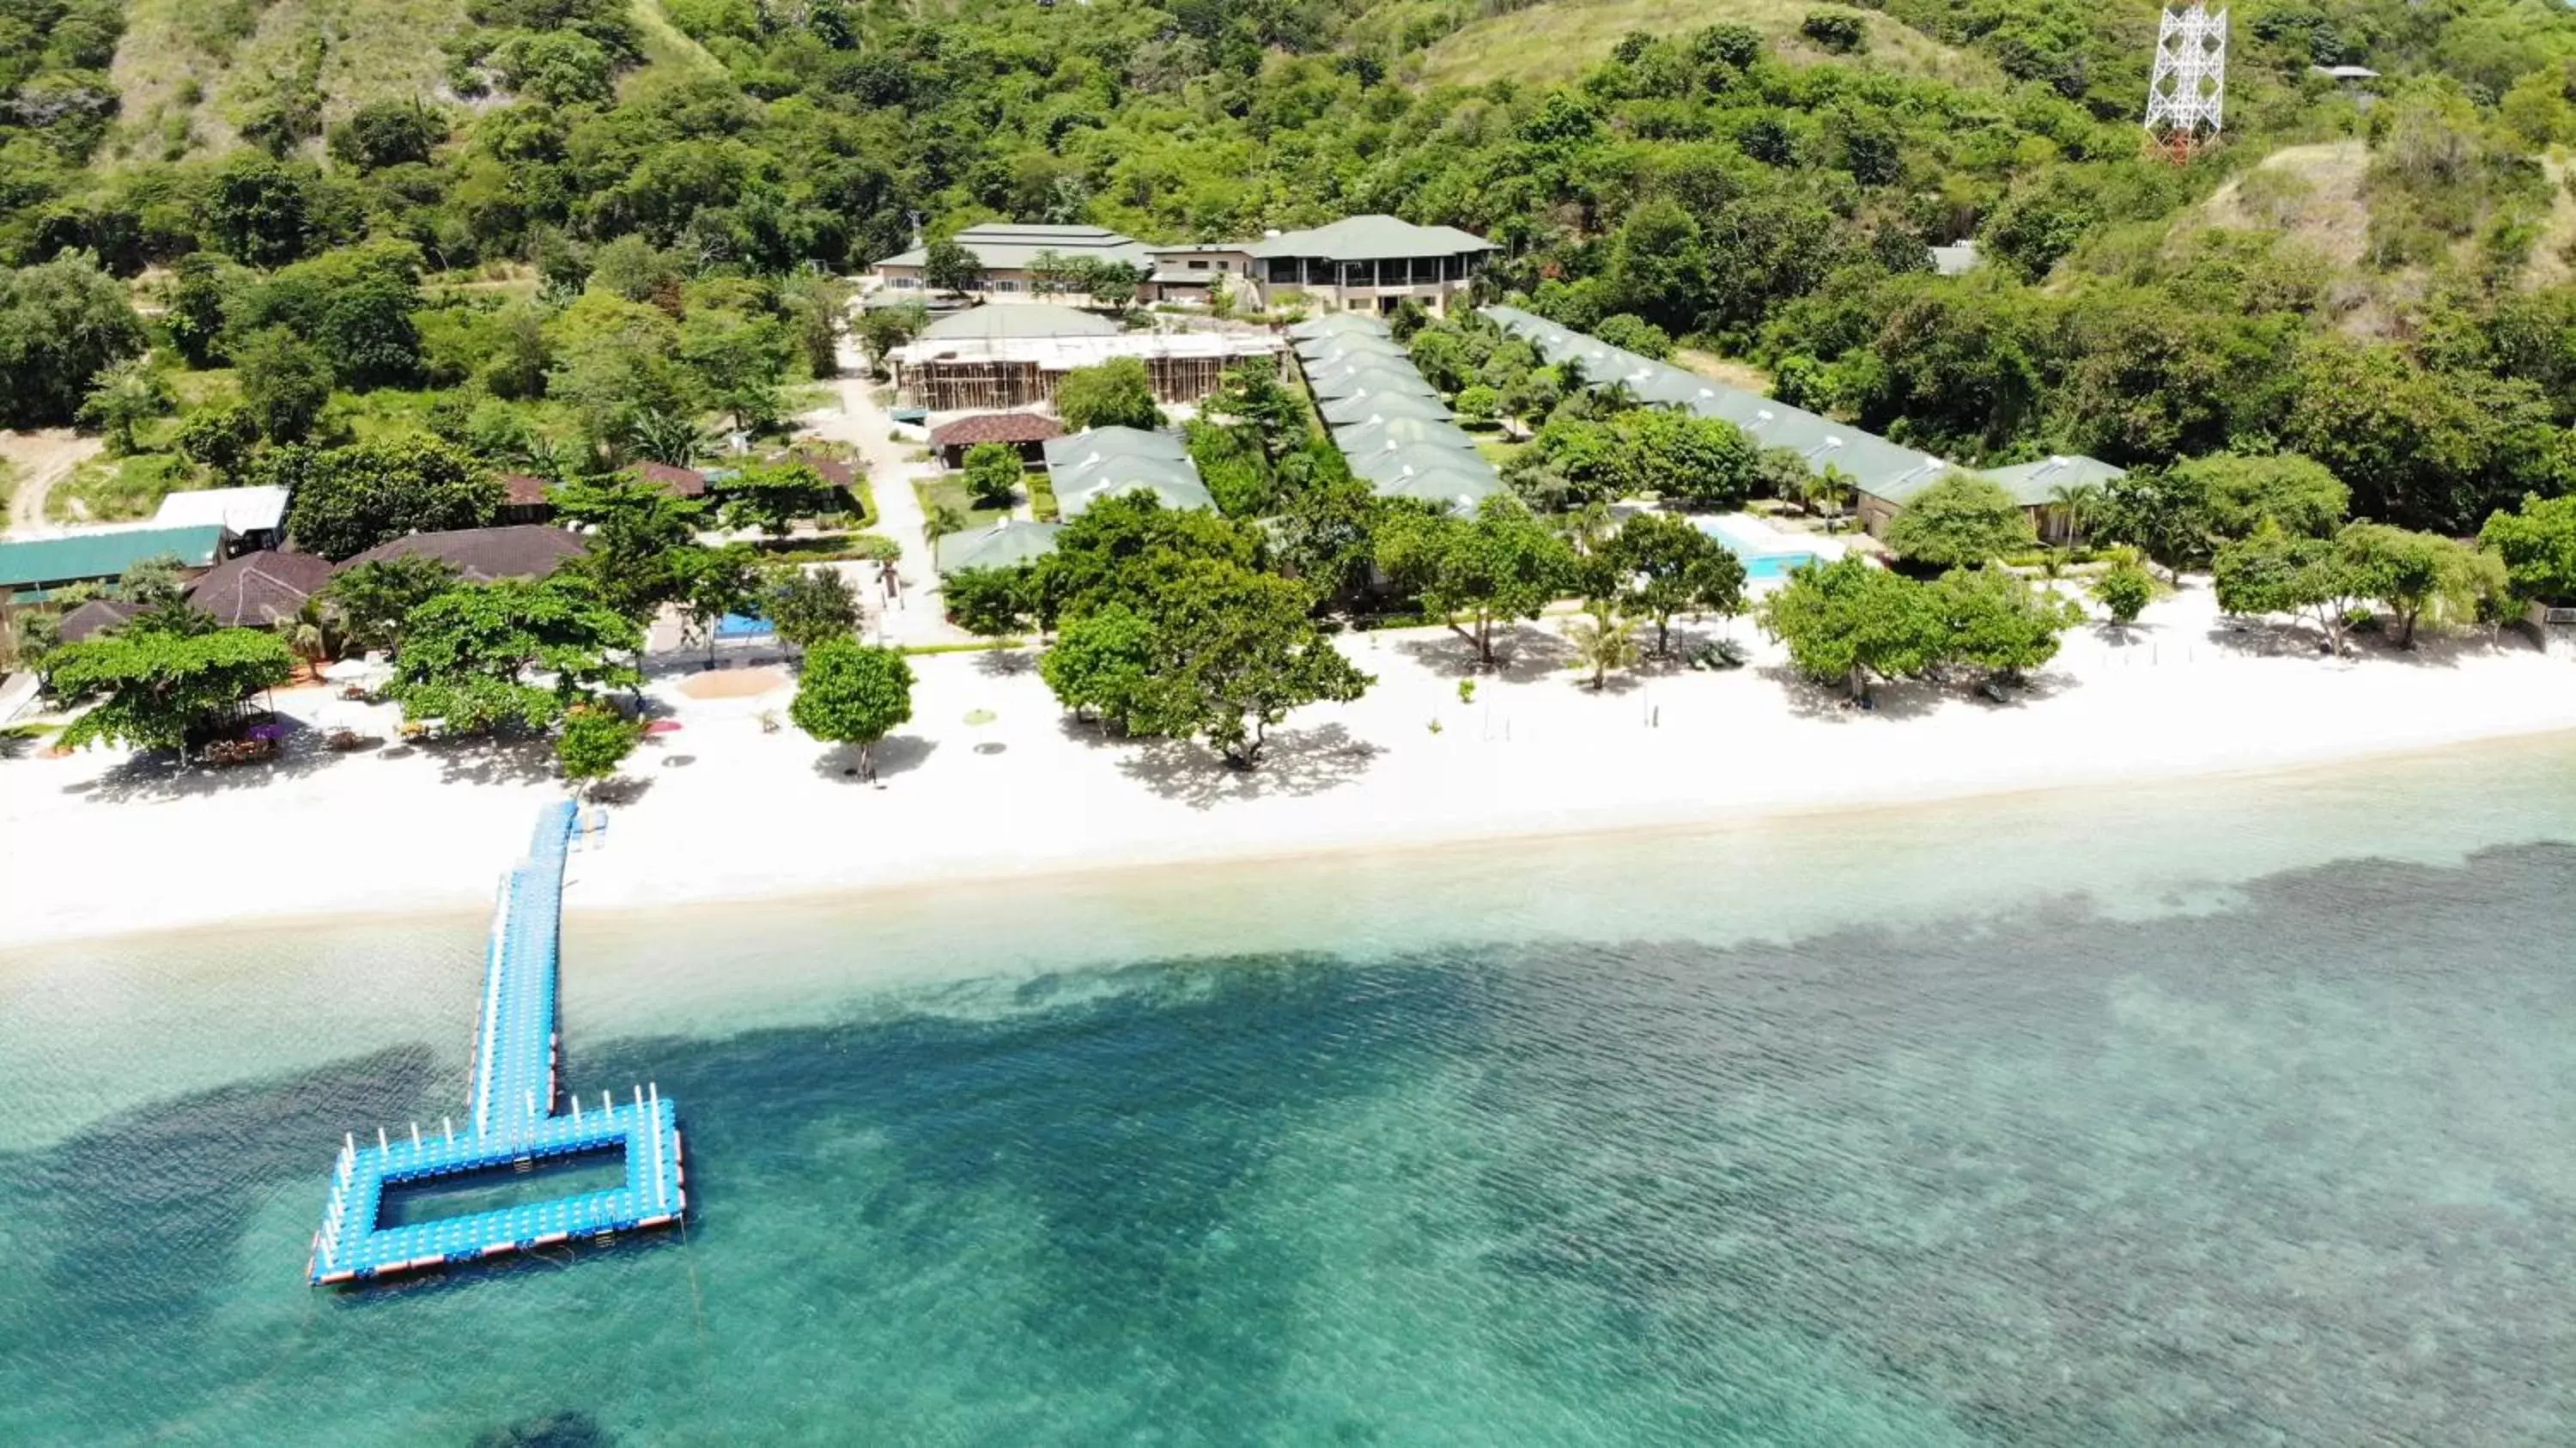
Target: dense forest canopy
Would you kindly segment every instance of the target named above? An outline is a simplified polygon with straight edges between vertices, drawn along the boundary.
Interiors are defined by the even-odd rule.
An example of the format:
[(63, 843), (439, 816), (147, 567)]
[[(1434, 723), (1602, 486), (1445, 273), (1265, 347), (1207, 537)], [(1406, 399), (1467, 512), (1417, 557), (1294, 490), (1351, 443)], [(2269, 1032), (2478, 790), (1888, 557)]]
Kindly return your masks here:
[[(175, 356), (236, 378), (190, 398), (202, 408), (246, 407), (191, 465), (248, 468), (259, 448), (338, 444), (387, 420), (541, 471), (566, 448), (644, 455), (657, 418), (772, 422), (777, 386), (829, 361), (835, 294), (812, 283), (981, 218), (1091, 222), (1162, 240), (1234, 238), (1376, 210), (1482, 232), (1506, 248), (1492, 281), (1571, 326), (1637, 326), (1767, 368), (1778, 395), (1967, 462), (2083, 451), (2130, 467), (2219, 452), (2301, 451), (2337, 472), (2360, 515), (2455, 533), (2576, 477), (2576, 208), (2557, 149), (2576, 140), (2576, 16), (2543, 0), (2340, 0), (2235, 5), (2228, 141), (2189, 167), (2145, 155), (2138, 126), (2157, 11), (2140, 0), (1891, 0), (1863, 26), (1823, 3), (1786, 35), (1732, 22), (1621, 39), (1572, 84), (1424, 85), (1423, 48), (1505, 6), (1301, 0), (898, 5), (817, 0), (471, 0), (445, 43), (445, 82), (430, 94), (358, 98), (326, 92), (320, 60), (238, 102), (217, 148), (161, 115), (124, 116), (113, 79), (122, 15), (112, 0), (0, 0), (0, 263), (0, 424), (59, 422), (141, 334), (113, 319), (65, 325), (101, 299), (93, 271), (128, 280)], [(1877, 61), (1868, 38), (1895, 25), (1964, 57), (1944, 78)], [(1987, 262), (1963, 278), (1933, 275), (1925, 247), (1971, 237)], [(407, 412), (362, 401), (385, 388), (441, 395)], [(2317, 71), (2363, 63), (2383, 73), (2363, 90)]]

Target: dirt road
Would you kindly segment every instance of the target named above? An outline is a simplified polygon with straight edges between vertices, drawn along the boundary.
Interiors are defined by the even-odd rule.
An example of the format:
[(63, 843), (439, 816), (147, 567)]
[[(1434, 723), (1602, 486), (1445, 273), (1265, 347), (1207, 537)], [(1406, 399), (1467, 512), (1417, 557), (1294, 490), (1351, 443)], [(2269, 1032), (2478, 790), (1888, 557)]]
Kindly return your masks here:
[(14, 488), (10, 495), (6, 534), (14, 538), (36, 537), (59, 531), (46, 523), (46, 501), (53, 486), (101, 448), (101, 439), (77, 435), (69, 429), (49, 429), (32, 432), (0, 432), (0, 459), (5, 459), (14, 473)]

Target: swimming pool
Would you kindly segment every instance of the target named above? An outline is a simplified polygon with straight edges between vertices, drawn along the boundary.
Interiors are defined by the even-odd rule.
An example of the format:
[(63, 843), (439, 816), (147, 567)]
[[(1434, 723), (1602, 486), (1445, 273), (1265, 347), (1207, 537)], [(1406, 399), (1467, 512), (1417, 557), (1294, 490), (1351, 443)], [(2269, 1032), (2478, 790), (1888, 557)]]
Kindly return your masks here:
[(1750, 518), (1726, 516), (1703, 519), (1698, 523), (1702, 530), (1736, 554), (1743, 564), (1748, 581), (1784, 579), (1799, 566), (1818, 561), (1818, 552), (1794, 548), (1792, 539)]

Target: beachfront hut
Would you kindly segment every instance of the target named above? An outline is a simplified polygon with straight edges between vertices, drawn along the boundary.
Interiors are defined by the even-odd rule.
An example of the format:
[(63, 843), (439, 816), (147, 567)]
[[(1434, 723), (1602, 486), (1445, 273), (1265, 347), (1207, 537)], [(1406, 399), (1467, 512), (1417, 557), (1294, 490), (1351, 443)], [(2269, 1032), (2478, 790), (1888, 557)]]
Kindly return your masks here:
[(988, 527), (947, 535), (938, 540), (934, 550), (936, 571), (945, 574), (969, 569), (1014, 567), (1053, 553), (1062, 525), (1005, 518)]
[(1064, 436), (1062, 424), (1054, 418), (1032, 412), (973, 413), (942, 425), (930, 433), (930, 445), (947, 469), (962, 468), (966, 450), (985, 443), (1004, 443), (1017, 449), (1024, 462), (1043, 462), (1043, 443)]
[(306, 603), (326, 585), (334, 570), (329, 561), (316, 555), (262, 550), (228, 559), (191, 584), (187, 592), (188, 603), (228, 627), (266, 627), (295, 622)]
[(1328, 426), (1339, 428), (1396, 418), (1442, 421), (1452, 418), (1449, 409), (1436, 398), (1412, 393), (1363, 393), (1330, 400), (1319, 405), (1319, 410)]
[(506, 579), (534, 579), (551, 574), (564, 560), (588, 550), (583, 536), (560, 529), (533, 525), (511, 526), (412, 534), (383, 544), (338, 563), (336, 571), (344, 571), (370, 561), (413, 556), (437, 558), (453, 566), (465, 581), (483, 583)]

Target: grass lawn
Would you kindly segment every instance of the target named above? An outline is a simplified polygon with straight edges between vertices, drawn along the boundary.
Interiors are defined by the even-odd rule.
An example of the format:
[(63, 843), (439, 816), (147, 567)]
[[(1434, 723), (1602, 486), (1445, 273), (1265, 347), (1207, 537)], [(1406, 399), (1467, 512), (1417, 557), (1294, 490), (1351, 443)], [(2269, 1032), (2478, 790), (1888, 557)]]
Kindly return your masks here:
[(1051, 486), (1051, 478), (1042, 470), (1033, 470), (1027, 474), (1025, 484), (1030, 494), (1035, 520), (1042, 522), (1061, 522), (1059, 507)]
[(1771, 40), (1773, 52), (1794, 61), (1842, 60), (1847, 63), (1970, 84), (2000, 84), (2000, 68), (1984, 58), (1953, 49), (1885, 15), (1864, 11), (1869, 40), (1866, 51), (1851, 57), (1834, 57), (1801, 38), (1798, 26), (1818, 5), (1809, 0), (1551, 0), (1477, 21), (1436, 42), (1423, 56), (1420, 79), (1426, 85), (1480, 85), (1504, 77), (1536, 85), (1571, 81), (1608, 55), (1622, 36), (1633, 31), (1680, 37), (1714, 23), (1746, 23)]
[(100, 456), (87, 461), (54, 487), (45, 500), (48, 516), (59, 522), (123, 522), (150, 517), (169, 492), (194, 485), (194, 467), (175, 453), (142, 452), (119, 458)]
[(1484, 459), (1499, 469), (1519, 452), (1528, 447), (1529, 443), (1489, 435), (1477, 437), (1475, 441), (1476, 450)]
[(912, 484), (926, 517), (941, 506), (952, 508), (966, 518), (970, 529), (987, 526), (1010, 515), (1009, 508), (995, 509), (973, 507), (961, 476), (944, 474), (932, 479), (917, 480)]

